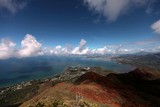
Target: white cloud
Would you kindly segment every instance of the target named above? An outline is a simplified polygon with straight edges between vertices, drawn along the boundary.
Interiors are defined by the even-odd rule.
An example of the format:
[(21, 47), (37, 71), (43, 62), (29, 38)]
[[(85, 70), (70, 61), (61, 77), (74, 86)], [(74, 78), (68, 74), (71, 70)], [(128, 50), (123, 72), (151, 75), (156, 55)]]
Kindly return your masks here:
[(57, 48), (55, 49), (61, 49), (63, 47), (59, 45), (55, 47)]
[(123, 48), (122, 45), (112, 45), (110, 46), (105, 46), (101, 48), (90, 50), (90, 53), (93, 54), (105, 55), (106, 54), (125, 54), (132, 53), (134, 52), (126, 48)]
[(60, 56), (58, 55), (63, 56), (70, 55), (72, 51), (73, 50), (69, 47), (63, 47), (60, 45), (53, 47), (48, 47), (42, 48), (42, 53), (43, 51), (44, 55), (55, 55), (58, 56), (56, 55)]
[(82, 55), (83, 54), (87, 54), (89, 52), (89, 48), (85, 48), (85, 46), (87, 42), (86, 40), (82, 39), (81, 40), (78, 47), (74, 48), (71, 53), (74, 54)]
[(84, 48), (87, 42), (88, 41), (86, 41), (83, 39), (82, 38), (79, 44), (79, 51), (82, 51)]
[(160, 20), (159, 20), (155, 22), (151, 25), (151, 27), (154, 31), (156, 33), (160, 34)]
[(41, 46), (42, 46), (36, 39), (36, 38), (29, 34), (27, 34), (24, 39), (25, 40), (22, 40), (21, 44), (22, 48), (18, 51), (18, 57), (25, 57), (34, 56), (40, 53), (41, 53)]
[(128, 49), (124, 49), (126, 48), (122, 49), (119, 49), (118, 53), (116, 54), (129, 54), (134, 52)]
[(5, 59), (10, 58), (14, 56), (14, 51), (15, 53), (14, 47), (17, 45), (15, 43), (8, 39), (1, 39), (0, 44), (0, 59)]
[(127, 12), (130, 8), (134, 9), (136, 7), (143, 6), (148, 3), (149, 0), (84, 0), (84, 3), (88, 5), (89, 9), (94, 11), (101, 15), (105, 16), (106, 17), (108, 21), (114, 21), (121, 15)]
[(109, 52), (106, 46), (102, 47), (104, 48), (100, 48), (91, 50), (91, 54), (99, 54), (103, 55), (107, 53), (108, 52)]
[[(47, 55), (54, 56), (54, 55), (58, 56), (77, 55), (96, 55), (115, 54), (129, 54), (144, 51), (153, 52), (157, 52), (160, 50), (159, 36), (156, 36), (156, 38), (154, 38), (147, 40), (134, 43), (130, 43), (119, 45), (110, 45), (99, 48), (91, 49), (88, 47), (86, 47), (87, 41), (83, 39), (81, 39), (79, 44), (77, 47), (73, 48), (70, 46), (62, 47), (64, 46), (58, 45), (54, 47), (42, 47), (42, 44), (38, 42), (36, 38), (33, 36), (29, 34), (27, 34), (23, 40), (21, 42), (21, 47), (16, 47), (16, 43), (15, 43), (8, 39), (1, 39), (0, 42), (0, 59), (17, 58), (31, 57), (34, 56)], [(158, 40), (156, 43), (153, 41)]]
[(26, 4), (27, 3), (23, 0), (21, 2), (16, 0), (0, 0), (0, 9), (6, 9), (13, 14), (14, 14), (19, 10), (24, 8)]

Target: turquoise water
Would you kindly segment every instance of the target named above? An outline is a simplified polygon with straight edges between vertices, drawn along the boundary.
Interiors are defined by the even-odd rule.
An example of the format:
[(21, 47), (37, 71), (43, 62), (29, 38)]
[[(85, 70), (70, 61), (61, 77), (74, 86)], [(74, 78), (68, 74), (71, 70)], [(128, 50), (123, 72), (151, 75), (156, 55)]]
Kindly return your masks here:
[(50, 77), (54, 75), (58, 74), (62, 72), (69, 66), (79, 66), (83, 67), (88, 66), (98, 66), (103, 68), (104, 69), (112, 70), (116, 72), (121, 73), (130, 71), (134, 69), (134, 67), (129, 65), (118, 64), (114, 61), (112, 61), (108, 59), (103, 60), (99, 59), (91, 59), (83, 57), (35, 57), (33, 58), (14, 59), (2, 60), (0, 60), (0, 87), (2, 87), (16, 84), (24, 81), (28, 81), (30, 80), (43, 78)]

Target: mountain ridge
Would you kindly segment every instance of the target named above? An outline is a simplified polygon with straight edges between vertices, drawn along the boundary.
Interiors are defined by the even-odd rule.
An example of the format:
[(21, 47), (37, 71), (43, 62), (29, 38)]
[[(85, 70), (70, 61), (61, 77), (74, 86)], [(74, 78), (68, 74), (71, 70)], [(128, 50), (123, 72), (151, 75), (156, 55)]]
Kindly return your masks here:
[[(30, 100), (21, 105), (20, 107), (24, 107), (28, 104), (35, 104), (38, 102), (44, 103), (47, 107), (46, 101), (49, 100), (50, 103), (47, 104), (49, 104), (54, 103), (55, 99), (59, 97), (62, 101), (63, 100), (66, 105), (70, 106), (73, 104), (68, 101), (75, 102), (75, 98), (73, 98), (77, 95), (81, 95), (79, 96), (83, 97), (83, 103), (82, 101), (81, 103), (85, 105), (85, 101), (86, 102), (90, 101), (90, 105), (92, 104), (96, 104), (96, 105), (101, 107), (101, 106), (122, 107), (138, 107), (136, 106), (143, 107), (158, 107), (160, 99), (160, 95), (158, 94), (159, 86), (160, 83), (158, 79), (152, 80), (148, 79), (148, 72), (149, 71), (143, 71), (139, 69), (136, 69), (128, 73), (122, 74), (117, 74), (111, 73), (105, 76), (103, 75), (98, 74), (94, 72), (87, 72), (78, 78), (72, 83), (64, 82), (59, 83), (43, 92), (43, 94), (39, 93), (39, 99), (36, 98), (38, 97), (32, 97), (34, 98)], [(143, 86), (147, 87), (150, 86), (158, 86), (158, 88), (150, 89), (147, 90), (143, 89)], [(50, 92), (54, 95), (57, 91), (57, 97), (55, 96), (49, 97), (49, 99), (47, 99), (48, 96)], [(144, 72), (147, 73), (147, 75), (142, 75), (140, 74), (144, 74)], [(44, 95), (46, 98), (42, 99)], [(145, 78), (140, 78), (143, 76)], [(63, 93), (63, 96), (60, 95)], [(146, 76), (147, 78), (146, 80), (145, 76)], [(76, 103), (78, 104), (81, 102)], [(91, 107), (93, 106), (88, 106)]]

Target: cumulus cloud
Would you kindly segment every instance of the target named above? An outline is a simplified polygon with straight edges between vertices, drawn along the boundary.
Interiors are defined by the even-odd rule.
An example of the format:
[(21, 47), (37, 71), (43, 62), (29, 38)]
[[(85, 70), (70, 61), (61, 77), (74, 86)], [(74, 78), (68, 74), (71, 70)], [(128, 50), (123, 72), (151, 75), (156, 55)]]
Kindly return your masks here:
[[(153, 52), (157, 52), (160, 50), (159, 36), (156, 36), (156, 38), (154, 38), (144, 41), (142, 41), (134, 43), (130, 43), (119, 45), (107, 45), (103, 47), (92, 49), (91, 49), (88, 47), (86, 47), (87, 41), (83, 39), (81, 39), (78, 46), (74, 48), (70, 46), (66, 46), (64, 47), (60, 45), (58, 45), (54, 47), (43, 47), (41, 43), (37, 41), (37, 39), (33, 36), (29, 34), (27, 34), (21, 42), (21, 47), (16, 47), (16, 43), (15, 43), (9, 39), (1, 39), (0, 42), (0, 59), (17, 58), (31, 57), (36, 56), (44, 55), (48, 55), (55, 56), (53, 55), (59, 56), (78, 55), (96, 55), (117, 54), (129, 54), (144, 51)], [(156, 43), (153, 41), (158, 40)]]
[(159, 51), (160, 50), (160, 46), (159, 46), (155, 49)]
[(42, 46), (36, 39), (36, 38), (29, 34), (27, 34), (24, 39), (25, 40), (22, 40), (21, 44), (22, 48), (18, 51), (18, 56), (21, 57), (26, 57), (38, 55), (38, 53), (41, 53), (41, 46)]
[(130, 8), (134, 9), (136, 7), (143, 6), (148, 3), (149, 0), (84, 0), (84, 3), (87, 4), (88, 8), (89, 6), (89, 9), (94, 11), (101, 15), (105, 16), (106, 17), (108, 21), (114, 21), (121, 15), (127, 12)]
[(0, 9), (5, 9), (12, 13), (13, 14), (15, 14), (18, 10), (23, 9), (26, 5), (26, 1), (22, 0), (21, 1), (17, 0), (0, 0)]
[(69, 47), (62, 47), (61, 45), (57, 45), (59, 46), (55, 46), (54, 48), (48, 48), (46, 47), (44, 51), (45, 54), (48, 55), (61, 55), (65, 56), (70, 54), (71, 50)]
[(79, 49), (81, 52), (84, 48), (87, 42), (86, 40), (82, 39), (81, 40), (79, 44)]
[(104, 47), (96, 49), (92, 49), (90, 53), (93, 54), (99, 54), (103, 55), (110, 51), (111, 50), (107, 50), (109, 49), (105, 46)]
[(160, 20), (159, 20), (155, 22), (151, 25), (151, 27), (154, 31), (156, 33), (160, 34)]
[(5, 59), (10, 58), (14, 56), (14, 51), (15, 53), (14, 47), (17, 45), (15, 43), (8, 39), (1, 39), (0, 44), (0, 59)]
[(37, 41), (35, 37), (29, 34), (27, 34), (24, 39), (24, 40), (21, 41), (21, 48), (16, 48), (16, 43), (15, 43), (8, 39), (1, 39), (0, 44), (0, 59), (6, 59), (14, 57), (19, 58), (28, 57), (40, 55), (44, 55), (42, 51), (42, 45)]
[(82, 39), (81, 40), (78, 47), (74, 48), (72, 52), (72, 54), (79, 54), (77, 55), (87, 54), (89, 52), (89, 48), (85, 48), (85, 46), (87, 42), (86, 40)]

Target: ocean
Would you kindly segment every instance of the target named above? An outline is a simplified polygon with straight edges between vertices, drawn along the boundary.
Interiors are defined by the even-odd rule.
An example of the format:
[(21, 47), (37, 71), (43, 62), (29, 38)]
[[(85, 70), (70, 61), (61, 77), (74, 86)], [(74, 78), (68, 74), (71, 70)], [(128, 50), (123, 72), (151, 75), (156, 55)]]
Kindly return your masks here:
[(18, 83), (25, 81), (29, 81), (31, 80), (45, 78), (50, 77), (54, 75), (58, 74), (64, 71), (67, 67), (72, 66), (76, 66), (85, 67), (90, 66), (94, 67), (94, 66), (103, 68), (104, 69), (113, 70), (114, 72), (121, 73), (127, 72), (132, 70), (136, 68), (132, 66), (124, 64), (118, 64), (118, 63), (107, 58), (95, 58), (77, 57), (52, 57), (46, 56), (44, 57), (35, 57), (18, 59), (14, 58), (5, 60), (0, 60), (0, 87), (4, 87), (17, 84)]

